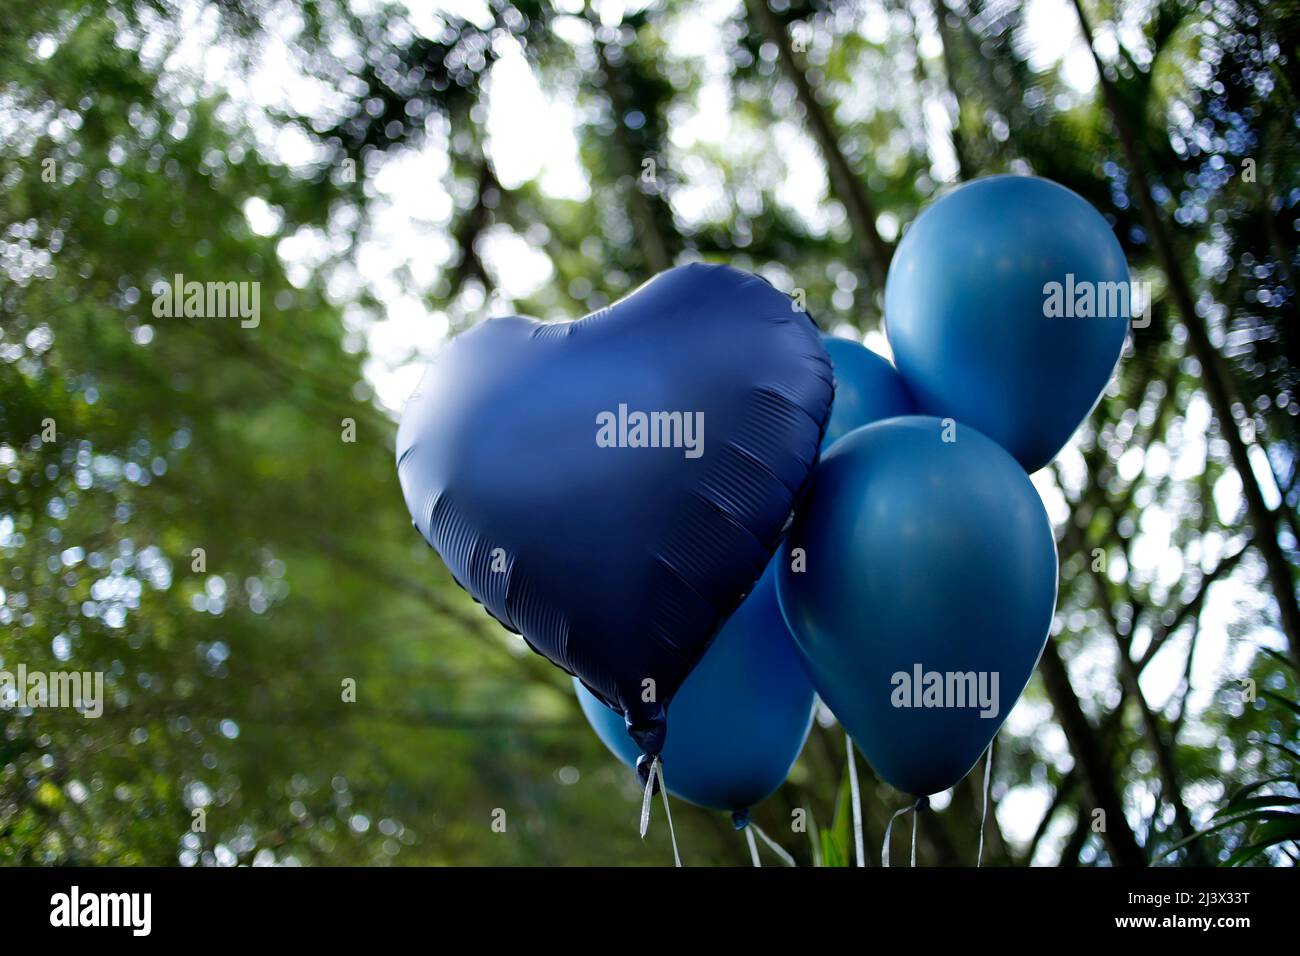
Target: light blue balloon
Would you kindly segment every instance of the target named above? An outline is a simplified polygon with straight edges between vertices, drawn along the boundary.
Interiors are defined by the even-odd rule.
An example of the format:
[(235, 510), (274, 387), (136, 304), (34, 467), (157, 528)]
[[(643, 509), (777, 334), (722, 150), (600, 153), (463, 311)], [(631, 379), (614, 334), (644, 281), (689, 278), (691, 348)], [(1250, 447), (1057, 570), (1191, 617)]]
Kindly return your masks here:
[[(1129, 272), (1121, 247), (1105, 219), (1084, 198), (1049, 180), (1020, 176), (996, 176), (969, 182), (930, 205), (908, 228), (892, 260), (885, 291), (885, 325), (897, 366), (922, 412), (967, 423), (1004, 446), (1030, 473), (1049, 463), (1095, 406), (1120, 356), (1131, 316), (1110, 294), (1128, 290)], [(1087, 287), (1109, 317), (1078, 316)], [(1075, 316), (1044, 314), (1053, 309), (1051, 282), (1061, 287), (1056, 303)]]
[(917, 408), (901, 376), (889, 361), (856, 341), (832, 336), (823, 336), (822, 341), (831, 360), (835, 383), (835, 389), (831, 413), (821, 446), (823, 452), (837, 440), (856, 428), (882, 419), (915, 413)]
[[(780, 563), (777, 580), (780, 605), (817, 692), (844, 725), (879, 776), (901, 791), (920, 796), (943, 791), (958, 782), (980, 757), (1028, 682), (1048, 635), (1056, 600), (1057, 562), (1054, 538), (1043, 505), (1023, 469), (998, 445), (966, 424), (948, 428), (937, 417), (911, 416), (882, 421), (856, 430), (832, 446), (815, 472), (810, 495), (798, 513), (785, 548), (803, 548), (807, 568), (801, 572)], [(926, 698), (931, 674), (943, 675), (939, 698)]]
[[(789, 635), (776, 601), (773, 565), (769, 565), (752, 592), (729, 619), (669, 704), (670, 728), (662, 755), (664, 780), (669, 792), (691, 803), (718, 810), (742, 811), (762, 801), (781, 785), (799, 755), (811, 727), (814, 692)], [(623, 716), (603, 704), (575, 680), (581, 709), (602, 742), (625, 765), (634, 769), (640, 752), (627, 733)]]

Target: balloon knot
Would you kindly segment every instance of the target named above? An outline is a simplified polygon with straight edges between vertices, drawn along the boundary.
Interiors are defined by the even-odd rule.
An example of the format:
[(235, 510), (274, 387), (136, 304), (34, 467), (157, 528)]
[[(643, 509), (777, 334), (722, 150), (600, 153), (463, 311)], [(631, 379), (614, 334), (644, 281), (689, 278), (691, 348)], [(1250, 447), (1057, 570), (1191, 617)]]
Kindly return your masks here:
[(737, 831), (742, 830), (750, 824), (750, 817), (748, 808), (734, 811), (731, 817), (733, 825)]
[(917, 813), (930, 809), (930, 802), (928, 796), (922, 796), (915, 802), (914, 809)]

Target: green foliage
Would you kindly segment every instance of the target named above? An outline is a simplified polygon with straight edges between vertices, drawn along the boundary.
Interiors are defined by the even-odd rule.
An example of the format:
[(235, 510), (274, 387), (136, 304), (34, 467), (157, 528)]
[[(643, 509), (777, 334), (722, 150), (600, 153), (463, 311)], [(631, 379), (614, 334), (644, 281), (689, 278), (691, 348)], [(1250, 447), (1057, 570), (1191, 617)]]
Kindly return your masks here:
[(846, 867), (854, 865), (854, 850), (852, 826), (852, 797), (849, 775), (846, 773), (838, 789), (831, 828), (820, 831), (820, 849), (822, 865), (828, 867)]
[(1260, 735), (1259, 742), (1267, 747), (1279, 772), (1240, 787), (1213, 814), (1209, 825), (1170, 847), (1166, 853), (1171, 853), (1214, 834), (1230, 831), (1235, 835), (1229, 849), (1220, 854), (1221, 865), (1239, 866), (1266, 859), (1269, 852), (1284, 852), (1287, 844), (1300, 847), (1300, 793), (1296, 793), (1300, 774), (1300, 752), (1290, 742), (1300, 737), (1300, 696), (1295, 679), (1300, 673), (1297, 666), (1279, 653), (1265, 652), (1288, 670), (1292, 679), (1286, 695), (1266, 688), (1260, 693), (1275, 714), (1268, 732)]

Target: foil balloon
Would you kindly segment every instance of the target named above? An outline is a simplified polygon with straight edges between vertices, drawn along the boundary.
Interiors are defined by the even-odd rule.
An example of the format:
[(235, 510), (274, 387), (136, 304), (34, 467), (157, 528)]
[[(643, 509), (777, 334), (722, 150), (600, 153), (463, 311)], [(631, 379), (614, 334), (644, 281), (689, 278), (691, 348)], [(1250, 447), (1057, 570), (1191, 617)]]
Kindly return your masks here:
[[(662, 754), (665, 785), (671, 793), (698, 806), (740, 813), (765, 799), (782, 784), (799, 755), (811, 727), (814, 693), (780, 612), (775, 593), (774, 567), (770, 565), (754, 590), (729, 619), (673, 699), (670, 708), (672, 730)], [(575, 680), (581, 709), (602, 742), (628, 767), (634, 767), (639, 752), (624, 730), (622, 716), (603, 704)]]
[(396, 448), (400, 485), (413, 521), (454, 577), (492, 616), (619, 711), (643, 756), (642, 774), (665, 744), (667, 704), (766, 566), (817, 458), (832, 398), (832, 371), (812, 320), (765, 280), (725, 266), (694, 264), (667, 270), (612, 305), (577, 321), (546, 323), (523, 317), (490, 318), (456, 338), (431, 362), (402, 416)]

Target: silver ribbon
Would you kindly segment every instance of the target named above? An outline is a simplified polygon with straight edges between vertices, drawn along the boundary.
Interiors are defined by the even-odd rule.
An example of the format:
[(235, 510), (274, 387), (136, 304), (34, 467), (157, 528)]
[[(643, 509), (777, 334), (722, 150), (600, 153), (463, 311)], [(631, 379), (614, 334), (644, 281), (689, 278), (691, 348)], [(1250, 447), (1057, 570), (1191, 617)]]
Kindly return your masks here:
[[(752, 830), (764, 844), (776, 854), (784, 864), (790, 867), (798, 867), (792, 856), (751, 821), (746, 828), (747, 833)], [(762, 865), (757, 863), (754, 865)]]
[(657, 780), (662, 797), (674, 855), (675, 866), (681, 867), (682, 865), (676, 840), (669, 802), (663, 776), (662, 762), (657, 754), (653, 759), (644, 792), (640, 820), (640, 835), (643, 840), (648, 830), (652, 797), (655, 783)]
[(845, 734), (853, 816), (856, 862), (857, 867), (865, 867), (865, 856), (862, 814), (857, 769), (853, 741), (846, 730)]
[(983, 798), (976, 867), (981, 867), (985, 835), (985, 827), (988, 807), (993, 746), (996, 739), (996, 735), (987, 748), (983, 784)]

